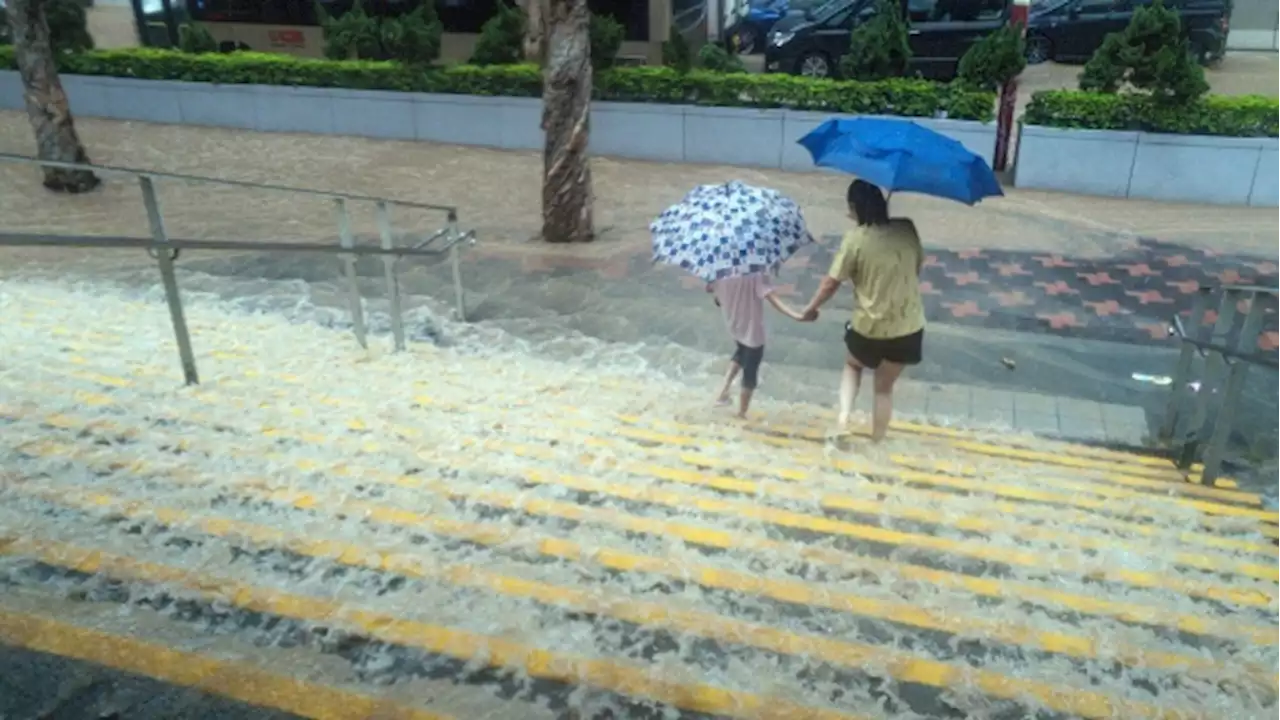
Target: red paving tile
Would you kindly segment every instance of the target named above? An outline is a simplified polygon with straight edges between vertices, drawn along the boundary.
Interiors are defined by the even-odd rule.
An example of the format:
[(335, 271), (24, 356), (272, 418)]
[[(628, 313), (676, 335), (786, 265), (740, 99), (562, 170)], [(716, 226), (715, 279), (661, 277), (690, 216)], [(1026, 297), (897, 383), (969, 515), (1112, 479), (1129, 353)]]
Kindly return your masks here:
[(1199, 282), (1195, 280), (1184, 280), (1180, 281), (1167, 281), (1166, 285), (1173, 287), (1183, 294), (1191, 294), (1196, 292), (1199, 287)]
[(930, 281), (919, 281), (919, 289), (922, 294), (936, 295), (942, 293), (936, 289)]
[(1140, 304), (1145, 305), (1153, 303), (1160, 303), (1169, 304), (1174, 303), (1172, 299), (1164, 297), (1158, 290), (1146, 290), (1144, 291), (1125, 291), (1126, 295), (1136, 298)]
[(998, 274), (1004, 277), (1010, 277), (1020, 275), (1032, 275), (1032, 273), (1024, 269), (1021, 263), (994, 263), (992, 267), (997, 270)]
[(1035, 304), (1033, 300), (1029, 298), (1021, 291), (1014, 291), (1012, 292), (993, 292), (989, 295), (996, 299), (1001, 306), (1006, 307), (1031, 306)]
[(1040, 263), (1046, 268), (1065, 268), (1076, 267), (1076, 263), (1068, 261), (1057, 255), (1052, 255), (1048, 256), (1034, 256), (1033, 259)]
[(978, 272), (968, 272), (958, 273), (954, 275), (948, 274), (958, 286), (964, 286), (975, 283), (986, 283), (987, 281), (979, 276)]
[(1264, 261), (1262, 262), (1246, 262), (1245, 264), (1261, 275), (1276, 275), (1279, 269), (1276, 263)]
[(958, 303), (946, 302), (941, 304), (949, 309), (952, 315), (957, 318), (972, 317), (986, 317), (990, 313), (983, 311), (972, 301), (966, 301)]
[(1048, 313), (1039, 313), (1035, 316), (1045, 321), (1054, 329), (1061, 329), (1077, 327), (1082, 327), (1085, 325), (1079, 321), (1074, 314), (1065, 312), (1052, 314)]
[(1154, 276), (1161, 274), (1153, 270), (1145, 263), (1137, 263), (1135, 264), (1118, 266), (1126, 271), (1131, 277)]
[(1221, 283), (1232, 284), (1242, 283), (1245, 279), (1239, 274), (1240, 273), (1232, 268), (1216, 274)]
[(1056, 281), (1051, 283), (1043, 282), (1035, 282), (1034, 285), (1043, 288), (1048, 295), (1055, 296), (1063, 294), (1079, 294), (1079, 291), (1062, 281)]
[(1150, 323), (1141, 322), (1135, 323), (1138, 328), (1148, 333), (1152, 338), (1157, 340), (1167, 338), (1169, 335), (1167, 325), (1156, 323)]
[(1107, 272), (1098, 272), (1096, 273), (1077, 273), (1077, 276), (1084, 280), (1094, 287), (1107, 284), (1120, 284), (1118, 280), (1113, 279)]
[(1272, 331), (1262, 333), (1259, 339), (1259, 349), (1266, 351), (1274, 351), (1280, 348), (1280, 333)]
[(1184, 267), (1193, 263), (1184, 255), (1173, 255), (1162, 258), (1165, 265), (1169, 267)]
[(922, 263), (923, 266), (928, 267), (934, 267), (943, 266), (943, 263), (939, 262), (937, 255), (926, 255)]
[(957, 257), (962, 260), (967, 259), (974, 259), (983, 257), (983, 250), (974, 248), (975, 249), (965, 249), (957, 252)]
[(1118, 314), (1132, 314), (1132, 311), (1122, 308), (1118, 302), (1114, 300), (1108, 300), (1100, 302), (1085, 301), (1084, 304), (1092, 308), (1095, 313), (1100, 316), (1108, 316)]

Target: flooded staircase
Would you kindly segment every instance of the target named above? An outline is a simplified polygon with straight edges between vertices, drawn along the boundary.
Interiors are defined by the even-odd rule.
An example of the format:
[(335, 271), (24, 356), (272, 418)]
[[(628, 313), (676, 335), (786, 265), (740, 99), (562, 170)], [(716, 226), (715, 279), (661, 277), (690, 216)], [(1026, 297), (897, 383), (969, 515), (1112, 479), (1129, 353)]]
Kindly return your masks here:
[(0, 295), (0, 652), (15, 673), (0, 679), (0, 717), (80, 709), (89, 717), (165, 717), (127, 687), (187, 688), (190, 708), (217, 702), (219, 717), (416, 718), (914, 718), (918, 717), (1261, 718), (1277, 714), (1277, 515), (1227, 478), (1205, 486), (1164, 459), (1012, 433), (898, 422), (883, 445), (829, 432), (830, 409), (761, 399), (745, 424), (707, 405), (709, 389), (539, 358), (493, 336), (449, 348), (417, 345), (398, 355), (356, 349), (345, 332), (196, 301), (188, 309), (204, 381), (183, 388), (164, 314), (136, 295), (11, 283)]

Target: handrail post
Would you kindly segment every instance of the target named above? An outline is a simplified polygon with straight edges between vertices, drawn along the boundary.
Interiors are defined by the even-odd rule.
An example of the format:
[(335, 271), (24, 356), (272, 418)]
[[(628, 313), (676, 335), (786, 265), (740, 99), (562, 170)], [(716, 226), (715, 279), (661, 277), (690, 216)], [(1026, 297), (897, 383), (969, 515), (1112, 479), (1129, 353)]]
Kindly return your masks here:
[[(1183, 398), (1185, 395), (1194, 356), (1194, 345), (1184, 339), (1181, 344), (1180, 354), (1174, 372), (1170, 395), (1161, 427), (1158, 432), (1160, 440), (1169, 441), (1175, 437)], [(1194, 299), (1188, 324), (1192, 332), (1199, 333), (1202, 326), (1205, 307), (1208, 293), (1207, 289), (1202, 288)]]
[(177, 283), (174, 262), (178, 252), (170, 246), (153, 182), (149, 176), (139, 175), (139, 181), (154, 246), (151, 252), (157, 260), (180, 356), (185, 383), (189, 385), (198, 384), (199, 380), (188, 329)]
[(456, 311), (457, 319), (461, 322), (466, 322), (466, 316), (465, 299), (460, 270), (460, 262), (458, 246), (456, 242), (459, 233), (458, 228), (458, 220), (456, 211), (449, 211), (448, 216), (448, 241), (453, 243), (449, 249), (451, 267), (455, 293)]
[[(343, 259), (345, 274), (347, 279), (349, 307), (352, 316), (353, 328), (358, 342), (364, 349), (368, 347), (362, 302), (359, 289), (356, 268), (356, 258), (354, 254), (344, 254)], [(351, 229), (350, 218), (344, 198), (335, 198), (334, 203), (339, 229), (341, 247), (348, 250), (354, 248), (354, 240)]]
[[(401, 303), (396, 270), (397, 257), (384, 254), (383, 259), (386, 289), (389, 305), (390, 319), (396, 351), (403, 351), (406, 347)], [(375, 204), (382, 250), (392, 250), (394, 245), (388, 207), (385, 201), (379, 201)]]
[(1225, 451), (1233, 425), (1235, 407), (1239, 401), (1248, 364), (1240, 359), (1228, 363), (1230, 368), (1224, 392), (1220, 402), (1211, 437), (1205, 450), (1201, 475), (1201, 484), (1212, 485), (1220, 473)]

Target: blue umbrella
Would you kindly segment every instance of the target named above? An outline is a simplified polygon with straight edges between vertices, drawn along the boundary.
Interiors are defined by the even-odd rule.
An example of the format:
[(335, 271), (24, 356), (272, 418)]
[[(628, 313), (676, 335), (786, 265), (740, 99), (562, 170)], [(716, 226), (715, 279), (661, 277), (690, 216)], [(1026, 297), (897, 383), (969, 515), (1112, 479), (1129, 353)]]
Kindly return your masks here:
[(874, 118), (829, 119), (797, 142), (810, 152), (816, 165), (843, 170), (891, 192), (916, 192), (950, 199), (972, 205), (986, 197), (1003, 195), (1002, 189), (986, 161), (966, 149), (961, 143), (910, 121)]
[(774, 190), (750, 186), (737, 181), (722, 184), (697, 186), (682, 201), (664, 211), (650, 226), (653, 239), (653, 261), (671, 264), (686, 270), (708, 282), (727, 277), (742, 275), (774, 269), (792, 255), (803, 245), (812, 241), (798, 204)]

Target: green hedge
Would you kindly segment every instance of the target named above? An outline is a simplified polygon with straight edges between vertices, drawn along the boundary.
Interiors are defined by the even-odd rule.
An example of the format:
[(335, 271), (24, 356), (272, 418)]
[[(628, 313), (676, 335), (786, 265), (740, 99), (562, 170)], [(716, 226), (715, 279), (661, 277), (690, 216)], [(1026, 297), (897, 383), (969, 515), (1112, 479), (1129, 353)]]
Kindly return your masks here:
[[(265, 53), (246, 53), (194, 55), (153, 49), (97, 50), (58, 58), (61, 72), (72, 74), (221, 83), (329, 87), (497, 96), (539, 97), (542, 81), (539, 69), (532, 65), (456, 66), (413, 69), (394, 62), (317, 60)], [(808, 79), (786, 75), (728, 74), (697, 71), (684, 74), (662, 67), (625, 67), (596, 72), (596, 99), (738, 107), (785, 108), (858, 114), (879, 114), (991, 121), (995, 99), (992, 93), (914, 79), (896, 79), (863, 83)], [(12, 52), (0, 47), (0, 68), (14, 68)]]
[(1054, 127), (1114, 130), (1134, 130), (1159, 133), (1244, 137), (1277, 137), (1277, 119), (1280, 114), (1280, 100), (1259, 96), (1204, 96), (1185, 105), (1161, 104), (1142, 94), (1108, 94), (1068, 90), (1036, 92), (1023, 115), (1026, 124)]

